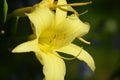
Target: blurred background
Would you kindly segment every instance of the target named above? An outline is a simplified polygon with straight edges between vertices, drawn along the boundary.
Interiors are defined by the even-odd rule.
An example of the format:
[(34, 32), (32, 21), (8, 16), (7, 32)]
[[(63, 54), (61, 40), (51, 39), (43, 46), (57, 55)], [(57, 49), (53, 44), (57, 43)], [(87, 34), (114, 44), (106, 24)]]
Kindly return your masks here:
[[(84, 39), (91, 42), (90, 46), (81, 42), (76, 39), (74, 42), (76, 44), (83, 47), (85, 50), (89, 52), (92, 57), (93, 55), (94, 61), (95, 59), (96, 68), (95, 72), (92, 72), (85, 63), (76, 59), (75, 60), (67, 61), (65, 59), (67, 71), (66, 75), (65, 80), (120, 80), (120, 35), (120, 0), (92, 0), (93, 3), (91, 5), (75, 7), (74, 8), (80, 13), (85, 12), (83, 11), (88, 10), (88, 13), (85, 14), (80, 16), (80, 19), (85, 22), (89, 22), (91, 26), (90, 30), (88, 34), (84, 36)], [(12, 23), (15, 23), (17, 18), (13, 16), (13, 18), (9, 20), (4, 24), (0, 24), (0, 80), (41, 80), (44, 76), (42, 70), (42, 66), (37, 59), (34, 54), (35, 53), (15, 54), (11, 53), (11, 50), (17, 45), (23, 42), (27, 41), (27, 36), (31, 34), (32, 32), (31, 28), (30, 27), (29, 20), (26, 18), (20, 18), (17, 27)], [(40, 0), (7, 0), (9, 9), (8, 10), (8, 14), (12, 12), (14, 10), (18, 8), (35, 5), (33, 4), (40, 2)], [(84, 2), (89, 0), (66, 0), (69, 2), (67, 3)], [(0, 2), (0, 7), (2, 4), (2, 0)], [(2, 13), (0, 13), (0, 18), (2, 17)], [(1, 7), (0, 10), (2, 10)]]

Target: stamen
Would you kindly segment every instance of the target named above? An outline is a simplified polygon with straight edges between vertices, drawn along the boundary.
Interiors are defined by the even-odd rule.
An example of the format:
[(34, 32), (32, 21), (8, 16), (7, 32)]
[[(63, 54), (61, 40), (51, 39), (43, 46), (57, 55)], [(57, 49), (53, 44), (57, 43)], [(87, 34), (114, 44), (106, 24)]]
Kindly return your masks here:
[(79, 16), (85, 14), (89, 11), (87, 10), (81, 13), (77, 15)]
[(69, 16), (67, 16), (71, 19), (76, 19), (72, 17), (71, 16), (77, 16), (79, 17), (79, 16), (84, 14), (88, 12), (88, 10), (85, 11), (80, 14), (78, 14), (78, 12), (74, 10), (73, 12), (72, 10), (70, 11), (75, 13), (70, 16)]
[(60, 55), (55, 55), (58, 56), (60, 58), (67, 60), (73, 60), (77, 58), (80, 54), (81, 53), (83, 48), (81, 46), (81, 49), (79, 53), (75, 56), (70, 58), (64, 57)]
[(72, 10), (69, 6), (68, 9), (63, 9), (65, 8), (57, 7), (60, 9), (64, 11), (67, 11), (72, 12), (76, 15), (79, 16), (78, 12), (73, 9)]
[[(90, 2), (78, 3), (67, 4), (57, 5), (52, 6), (60, 9), (64, 11), (67, 11), (72, 12), (76, 15), (79, 16), (84, 14), (88, 12), (88, 10), (87, 10), (80, 14), (77, 14), (79, 13), (70, 6), (80, 6), (90, 4), (92, 3), (92, 1), (88, 1)], [(68, 8), (66, 9), (61, 7), (63, 6), (68, 6)]]
[(54, 36), (49, 42), (50, 44), (54, 39), (55, 41), (56, 35), (56, 33)]
[(87, 44), (89, 44), (91, 43), (87, 41), (80, 37), (78, 37), (79, 40)]
[(54, 5), (54, 7), (55, 7), (58, 8), (56, 7), (68, 6), (80, 6), (87, 5), (92, 3), (92, 1), (87, 2), (77, 3), (66, 4), (58, 5)]

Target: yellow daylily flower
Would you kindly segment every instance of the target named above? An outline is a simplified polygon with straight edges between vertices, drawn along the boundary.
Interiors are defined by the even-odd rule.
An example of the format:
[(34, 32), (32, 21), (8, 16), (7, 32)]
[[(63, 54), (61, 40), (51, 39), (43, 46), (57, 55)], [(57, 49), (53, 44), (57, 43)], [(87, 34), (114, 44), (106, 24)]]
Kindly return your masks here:
[[(33, 29), (33, 33), (35, 36), (35, 38), (19, 45), (14, 49), (11, 51), (14, 53), (29, 52), (33, 51), (38, 59), (41, 63), (43, 66), (43, 72), (45, 76), (45, 80), (64, 80), (64, 78), (66, 71), (65, 64), (63, 60), (64, 58), (60, 56), (57, 52), (62, 52), (74, 56), (80, 60), (82, 60), (87, 63), (87, 64), (93, 71), (95, 70), (95, 66), (94, 61), (92, 58), (85, 50), (78, 46), (72, 43), (73, 42), (75, 38), (79, 37), (80, 38), (87, 33), (88, 33), (89, 29), (89, 25), (82, 22), (78, 17), (79, 16), (72, 14), (74, 15), (67, 16), (67, 11), (65, 11), (59, 8), (56, 9), (56, 12), (52, 11), (49, 7), (46, 6), (42, 7), (35, 7), (32, 11), (32, 12), (24, 14), (30, 19), (32, 28)], [(67, 4), (66, 0), (58, 0), (58, 1), (57, 5), (66, 4)], [(61, 8), (67, 9), (67, 7), (65, 6)], [(49, 0), (44, 0), (47, 1), (51, 1)], [(84, 41), (83, 39), (82, 41)]]

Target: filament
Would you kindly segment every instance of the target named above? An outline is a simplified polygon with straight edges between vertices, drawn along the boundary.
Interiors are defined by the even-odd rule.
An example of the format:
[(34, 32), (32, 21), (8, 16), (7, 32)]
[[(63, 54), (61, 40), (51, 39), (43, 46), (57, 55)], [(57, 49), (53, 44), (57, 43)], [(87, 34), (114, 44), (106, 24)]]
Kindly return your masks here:
[(79, 53), (75, 56), (70, 58), (64, 57), (60, 55), (55, 55), (58, 56), (60, 58), (67, 60), (73, 60), (77, 58), (80, 54), (81, 53), (83, 48), (81, 46), (81, 49)]

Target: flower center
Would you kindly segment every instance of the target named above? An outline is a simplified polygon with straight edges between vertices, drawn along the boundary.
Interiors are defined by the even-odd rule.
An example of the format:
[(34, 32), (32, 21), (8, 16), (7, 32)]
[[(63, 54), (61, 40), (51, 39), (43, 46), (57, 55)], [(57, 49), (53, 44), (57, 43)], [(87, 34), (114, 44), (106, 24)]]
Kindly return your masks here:
[(41, 34), (39, 38), (39, 45), (41, 50), (46, 51), (52, 51), (60, 48), (65, 44), (63, 44), (66, 37), (64, 32), (60, 30), (50, 29), (52, 28), (43, 30), (43, 32)]

